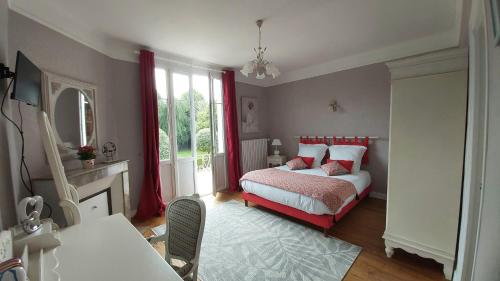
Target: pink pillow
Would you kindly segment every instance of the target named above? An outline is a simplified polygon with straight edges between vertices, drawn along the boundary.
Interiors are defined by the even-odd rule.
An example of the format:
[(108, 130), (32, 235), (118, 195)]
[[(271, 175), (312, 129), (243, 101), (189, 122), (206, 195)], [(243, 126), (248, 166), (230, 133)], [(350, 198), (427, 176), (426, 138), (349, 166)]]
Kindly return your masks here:
[(303, 160), (303, 162), (308, 166), (305, 168), (311, 169), (313, 165), (315, 158), (313, 157), (306, 157), (298, 156), (293, 159), (299, 158)]
[(327, 159), (327, 163), (336, 162), (337, 162), (349, 171), (349, 173), (352, 173), (352, 169), (354, 164), (354, 161), (348, 160), (335, 160)]
[(347, 169), (337, 161), (336, 162), (335, 160), (321, 166), (321, 169), (329, 176), (337, 176), (341, 175), (348, 174), (351, 172)]
[(305, 169), (308, 167), (306, 163), (301, 159), (303, 158), (297, 157), (287, 162), (286, 165), (292, 170), (298, 170)]

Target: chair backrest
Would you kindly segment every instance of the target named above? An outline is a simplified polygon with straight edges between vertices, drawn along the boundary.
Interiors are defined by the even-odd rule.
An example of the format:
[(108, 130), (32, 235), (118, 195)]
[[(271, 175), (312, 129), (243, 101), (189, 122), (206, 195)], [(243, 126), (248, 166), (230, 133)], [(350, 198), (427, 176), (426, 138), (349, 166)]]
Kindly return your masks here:
[(166, 215), (167, 222), (166, 227), (168, 236), (166, 240), (167, 241), (166, 254), (167, 261), (170, 262), (170, 257), (180, 258), (193, 263), (197, 263), (199, 256), (200, 248), (205, 224), (206, 208), (204, 203), (196, 193), (194, 196), (186, 196), (180, 197), (170, 202), (167, 208)]
[(75, 188), (67, 182), (67, 180), (57, 146), (57, 143), (51, 126), (46, 113), (41, 110), (38, 114), (39, 127), (44, 148), (49, 164), (50, 169), (54, 180), (57, 192), (64, 215), (69, 226), (70, 225), (79, 224), (81, 221), (81, 217), (77, 206), (79, 201), (78, 199), (78, 195)]

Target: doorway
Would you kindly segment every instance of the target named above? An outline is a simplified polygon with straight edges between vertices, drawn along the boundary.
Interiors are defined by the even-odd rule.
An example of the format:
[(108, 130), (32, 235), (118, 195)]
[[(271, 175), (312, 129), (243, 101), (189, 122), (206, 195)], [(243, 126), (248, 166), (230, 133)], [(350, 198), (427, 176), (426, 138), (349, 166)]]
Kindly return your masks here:
[(197, 193), (203, 196), (215, 193), (221, 186), (219, 178), (226, 172), (221, 169), (221, 160), (225, 164), (224, 145), (223, 139), (224, 135), (222, 123), (222, 92), (220, 74), (216, 73), (178, 69), (172, 70), (161, 68), (157, 68), (155, 72), (158, 96), (158, 108), (160, 139), (160, 171), (165, 193), (171, 193), (170, 200), (174, 197), (189, 195)]

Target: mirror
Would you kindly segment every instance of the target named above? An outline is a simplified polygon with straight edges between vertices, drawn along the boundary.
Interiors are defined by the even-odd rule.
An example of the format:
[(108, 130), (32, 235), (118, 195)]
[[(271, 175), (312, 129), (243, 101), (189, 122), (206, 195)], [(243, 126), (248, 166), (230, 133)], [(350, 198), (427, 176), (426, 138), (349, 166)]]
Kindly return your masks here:
[(44, 85), (43, 106), (54, 129), (54, 134), (57, 141), (60, 152), (62, 158), (74, 157), (77, 151), (80, 146), (91, 145), (97, 149), (95, 98), (96, 89), (93, 85), (68, 78), (49, 73), (44, 73)]
[(93, 115), (93, 110), (90, 104), (90, 100), (83, 91), (75, 88), (67, 88), (61, 92), (61, 94), (55, 104), (55, 110), (54, 114), (55, 118), (55, 126), (65, 147), (73, 149), (86, 145), (91, 142), (94, 124)]

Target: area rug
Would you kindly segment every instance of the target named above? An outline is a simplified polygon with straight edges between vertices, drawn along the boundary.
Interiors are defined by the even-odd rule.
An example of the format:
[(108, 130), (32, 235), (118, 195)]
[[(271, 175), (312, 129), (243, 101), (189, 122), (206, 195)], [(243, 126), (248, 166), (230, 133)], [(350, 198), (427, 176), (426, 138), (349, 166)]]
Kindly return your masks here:
[[(361, 251), (360, 247), (332, 237), (324, 237), (322, 232), (305, 226), (263, 210), (252, 207), (245, 207), (243, 203), (235, 201), (230, 201), (221, 204), (207, 211), (207, 216), (204, 235), (201, 249), (199, 271), (199, 279), (203, 281), (260, 281), (269, 280), (276, 281), (280, 280), (295, 281), (329, 281), (342, 280)], [(155, 233), (160, 234), (165, 232), (165, 225), (152, 229)]]

